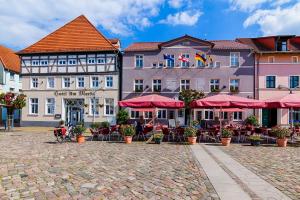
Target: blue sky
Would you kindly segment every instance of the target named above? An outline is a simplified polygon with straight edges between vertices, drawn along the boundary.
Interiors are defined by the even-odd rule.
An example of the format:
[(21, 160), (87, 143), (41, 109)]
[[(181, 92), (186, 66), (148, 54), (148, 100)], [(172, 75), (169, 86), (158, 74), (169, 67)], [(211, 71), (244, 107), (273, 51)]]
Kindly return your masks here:
[(91, 0), (87, 1), (83, 0), (60, 0), (58, 5), (57, 0), (0, 0), (0, 6), (2, 9), (0, 15), (0, 44), (19, 50), (35, 42), (76, 17), (82, 14), (86, 15), (97, 28), (109, 38), (120, 38), (122, 42), (122, 47), (127, 47), (130, 43), (140, 41), (164, 41), (187, 34), (204, 39), (212, 40), (219, 39), (234, 39), (238, 37), (252, 37), (281, 34), (300, 34), (300, 4), (299, 0)]

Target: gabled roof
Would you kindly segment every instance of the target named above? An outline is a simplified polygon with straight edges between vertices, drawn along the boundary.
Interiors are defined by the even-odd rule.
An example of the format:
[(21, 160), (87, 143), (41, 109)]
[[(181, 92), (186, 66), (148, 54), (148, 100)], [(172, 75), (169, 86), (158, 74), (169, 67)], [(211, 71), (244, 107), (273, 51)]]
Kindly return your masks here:
[(5, 69), (18, 73), (20, 73), (20, 61), (19, 56), (14, 53), (16, 52), (14, 52), (10, 49), (0, 45), (0, 61), (3, 65)]
[(241, 50), (252, 49), (252, 47), (250, 46), (237, 41), (229, 40), (209, 40), (211, 41), (197, 39), (190, 36), (182, 36), (184, 37), (176, 38), (176, 39), (165, 42), (139, 42), (133, 43), (128, 47), (125, 50), (125, 52), (142, 51), (154, 51), (159, 50), (162, 46), (169, 45), (179, 40), (183, 40), (181, 39), (186, 38), (193, 40), (191, 41), (197, 41), (204, 44), (209, 46), (213, 49), (220, 50)]
[(89, 21), (83, 14), (75, 19), (43, 38), (39, 41), (32, 45), (18, 52), (19, 54), (42, 53), (70, 52), (75, 52), (98, 51), (110, 51), (117, 50), (115, 46), (98, 31), (94, 25)]
[(210, 47), (214, 46), (214, 44), (206, 40), (204, 40), (197, 38), (187, 35), (183, 35), (185, 36), (180, 37), (164, 42), (160, 44), (159, 43), (159, 47), (161, 47), (171, 45), (174, 43), (185, 40), (188, 40), (196, 42), (206, 46), (212, 46)]

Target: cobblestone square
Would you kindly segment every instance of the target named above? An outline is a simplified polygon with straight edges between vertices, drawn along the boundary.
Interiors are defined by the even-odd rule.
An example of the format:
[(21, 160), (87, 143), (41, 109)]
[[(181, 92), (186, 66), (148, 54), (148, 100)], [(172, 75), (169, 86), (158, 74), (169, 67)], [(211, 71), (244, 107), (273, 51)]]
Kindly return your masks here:
[(193, 158), (189, 148), (184, 145), (161, 144), (157, 145), (138, 142), (128, 145), (121, 143), (114, 143), (95, 141), (88, 141), (83, 144), (71, 143), (57, 144), (52, 133), (22, 132), (5, 133), (0, 132), (0, 199), (219, 199), (206, 175)]

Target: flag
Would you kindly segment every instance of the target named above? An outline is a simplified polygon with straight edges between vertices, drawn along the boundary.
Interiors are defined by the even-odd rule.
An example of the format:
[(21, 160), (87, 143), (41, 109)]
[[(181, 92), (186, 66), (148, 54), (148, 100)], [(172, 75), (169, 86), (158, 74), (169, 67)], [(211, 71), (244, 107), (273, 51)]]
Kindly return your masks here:
[(165, 54), (163, 54), (165, 60), (169, 60), (174, 61), (174, 59), (171, 55)]
[(206, 58), (202, 55), (201, 55), (198, 53), (196, 53), (195, 58), (195, 60), (198, 60), (205, 64), (206, 62)]
[(179, 60), (183, 62), (189, 62), (189, 59), (184, 56), (185, 55), (181, 55), (178, 57), (178, 61)]

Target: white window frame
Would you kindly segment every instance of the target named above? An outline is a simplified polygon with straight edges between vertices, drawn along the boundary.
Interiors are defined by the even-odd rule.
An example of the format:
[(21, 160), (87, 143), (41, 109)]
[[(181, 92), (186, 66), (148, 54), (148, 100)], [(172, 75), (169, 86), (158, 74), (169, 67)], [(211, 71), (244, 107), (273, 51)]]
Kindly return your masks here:
[[(91, 76), (90, 81), (91, 81), (90, 86), (92, 88), (99, 88), (100, 86), (100, 80), (98, 76)], [(93, 80), (93, 78), (97, 78), (98, 80), (97, 79), (98, 86), (94, 87), (94, 81), (95, 81), (97, 80)], [(95, 83), (96, 83), (97, 82), (95, 82)]]
[(72, 66), (77, 65), (77, 59), (68, 59), (68, 65)]
[[(211, 87), (212, 86), (213, 86), (215, 90), (217, 85), (219, 90), (220, 90), (220, 79), (210, 79), (209, 84), (209, 88), (210, 92), (212, 92)], [(218, 81), (218, 84), (215, 82)], [(213, 83), (211, 82), (214, 81)]]
[[(54, 89), (55, 87), (55, 78), (53, 77), (48, 77), (47, 80), (47, 89)], [(50, 84), (48, 83), (50, 83), (49, 80), (49, 79), (53, 79), (53, 87), (50, 87)]]
[[(243, 119), (243, 112), (239, 112), (241, 111), (237, 112), (233, 112), (233, 121), (242, 121)], [(235, 118), (235, 114), (237, 113), (237, 118)], [(242, 116), (239, 115), (240, 113), (241, 115)]]
[(39, 66), (40, 64), (39, 60), (31, 60), (31, 66)]
[[(104, 98), (104, 116), (114, 116), (115, 112), (115, 102), (114, 98)], [(109, 113), (109, 114), (106, 113), (107, 109), (106, 107), (107, 105), (110, 106), (112, 106), (112, 109), (113, 113)], [(108, 105), (107, 102), (107, 100), (112, 100), (113, 105), (112, 103), (112, 105)]]
[(48, 66), (49, 65), (49, 61), (47, 60), (40, 60), (40, 66)]
[[(229, 82), (229, 90), (231, 90), (231, 85), (234, 89), (238, 89), (239, 91), (240, 87), (240, 79), (234, 78), (232, 79), (230, 79)], [(233, 82), (230, 81), (237, 81), (237, 85), (231, 83)]]
[[(190, 61), (186, 62), (181, 61), (181, 65), (179, 65), (183, 68), (189, 68), (190, 66)], [(189, 60), (190, 58), (190, 57), (189, 53), (184, 53), (180, 55), (183, 56)], [(183, 66), (184, 63), (186, 66)]]
[[(71, 88), (71, 77), (62, 77), (62, 88)], [(64, 83), (66, 83), (65, 80), (65, 79), (69, 79), (69, 87), (66, 87), (66, 84)]]
[[(106, 64), (106, 60), (103, 56), (103, 58), (97, 58), (97, 64)], [(104, 62), (99, 62), (102, 61)]]
[[(66, 59), (59, 59), (58, 62), (59, 67), (60, 66), (64, 66), (68, 64), (67, 63)], [(62, 63), (60, 62), (64, 62), (64, 64)]]
[[(166, 66), (169, 68), (174, 68), (176, 64), (175, 61), (175, 55), (173, 54), (168, 55), (172, 58), (173, 58), (173, 61), (172, 61), (168, 59), (166, 59)], [(168, 64), (173, 63), (173, 66), (172, 66)]]
[(131, 110), (130, 111), (130, 119), (138, 119), (140, 115), (140, 112), (139, 111)]
[[(203, 113), (204, 115), (204, 120), (214, 120), (215, 114), (214, 116), (214, 111), (213, 110), (205, 109)], [(212, 113), (212, 119), (210, 119), (210, 116), (209, 118), (211, 111)], [(206, 112), (208, 112), (208, 118), (206, 118)]]
[[(54, 115), (55, 113), (55, 98), (47, 98), (45, 100), (45, 115)], [(48, 106), (52, 106), (51, 105), (53, 106), (53, 113), (49, 113), (48, 110)], [(53, 100), (53, 102), (51, 103), (48, 102), (49, 99)]]
[[(240, 67), (240, 52), (230, 52), (230, 67)], [(238, 63), (238, 65), (233, 65), (232, 60), (234, 54), (237, 54), (238, 55), (237, 59)]]
[[(143, 113), (144, 119), (152, 119), (153, 117), (153, 111), (144, 111)], [(151, 117), (150, 115), (151, 112)]]
[[(112, 75), (108, 75), (106, 76), (105, 77), (105, 87), (108, 88), (113, 88), (114, 86), (114, 82), (113, 84), (114, 80), (114, 77)], [(108, 81), (111, 82), (111, 86), (108, 85)], [(111, 78), (111, 80), (108, 80), (108, 78)]]
[[(184, 87), (184, 91), (185, 90), (191, 89), (191, 83), (190, 79), (181, 79), (180, 82), (180, 91), (183, 91), (183, 88), (181, 87)], [(189, 82), (187, 85), (187, 80)], [(184, 81), (184, 83), (181, 82)], [(187, 88), (188, 85), (188, 89)]]
[[(100, 102), (99, 98), (90, 98), (90, 103), (89, 114), (92, 116), (99, 116), (100, 114), (100, 110), (99, 106), (98, 106)], [(92, 104), (97, 104), (95, 106), (95, 111), (96, 111), (94, 115), (93, 110), (94, 105)], [(95, 103), (94, 102), (95, 99)]]
[(87, 60), (87, 64), (92, 65), (96, 64), (96, 59), (94, 58), (88, 58)]
[[(134, 57), (134, 62), (135, 68), (138, 68), (139, 69), (144, 67), (144, 54), (135, 54)], [(140, 56), (141, 56), (142, 64), (141, 66), (137, 66), (137, 57)]]
[[(77, 88), (83, 88), (85, 87), (85, 77), (83, 76), (78, 76), (76, 79), (77, 82), (76, 85)], [(80, 83), (79, 78), (83, 78), (83, 87), (80, 86), (79, 83), (79, 81)]]
[[(32, 115), (38, 115), (39, 111), (39, 99), (37, 98), (29, 98), (29, 114)], [(33, 113), (32, 110), (32, 108), (33, 104), (37, 105), (37, 113)], [(37, 102), (33, 103), (32, 102), (33, 99), (37, 99)]]
[[(157, 118), (158, 119), (167, 119), (167, 109), (158, 109), (157, 112), (157, 116), (156, 114)], [(161, 117), (159, 117), (159, 112), (161, 112)], [(165, 118), (164, 116), (165, 114)]]
[[(159, 93), (160, 92), (162, 91), (162, 80), (160, 79), (153, 79), (152, 82), (152, 90), (154, 93), (154, 88), (157, 87), (161, 86), (160, 87)], [(155, 82), (156, 80), (156, 84)]]
[[(134, 80), (133, 91), (136, 92), (136, 87), (137, 85), (142, 86), (142, 91), (137, 91), (139, 92), (143, 92), (144, 88), (144, 80), (142, 79), (136, 79)], [(135, 81), (139, 81), (138, 83)], [(141, 80), (142, 82), (141, 84), (140, 82)]]
[[(30, 83), (30, 88), (33, 89), (38, 89), (39, 85), (39, 79), (36, 77), (32, 77)], [(35, 85), (33, 80), (36, 79), (36, 87), (33, 86)]]
[[(290, 80), (288, 80), (289, 84), (288, 82), (289, 89), (295, 89), (299, 87), (300, 87), (300, 79), (299, 75), (290, 75), (288, 79)], [(291, 87), (291, 77), (298, 77), (299, 78), (299, 82), (298, 87), (292, 88)], [(276, 81), (276, 78), (275, 79)]]

